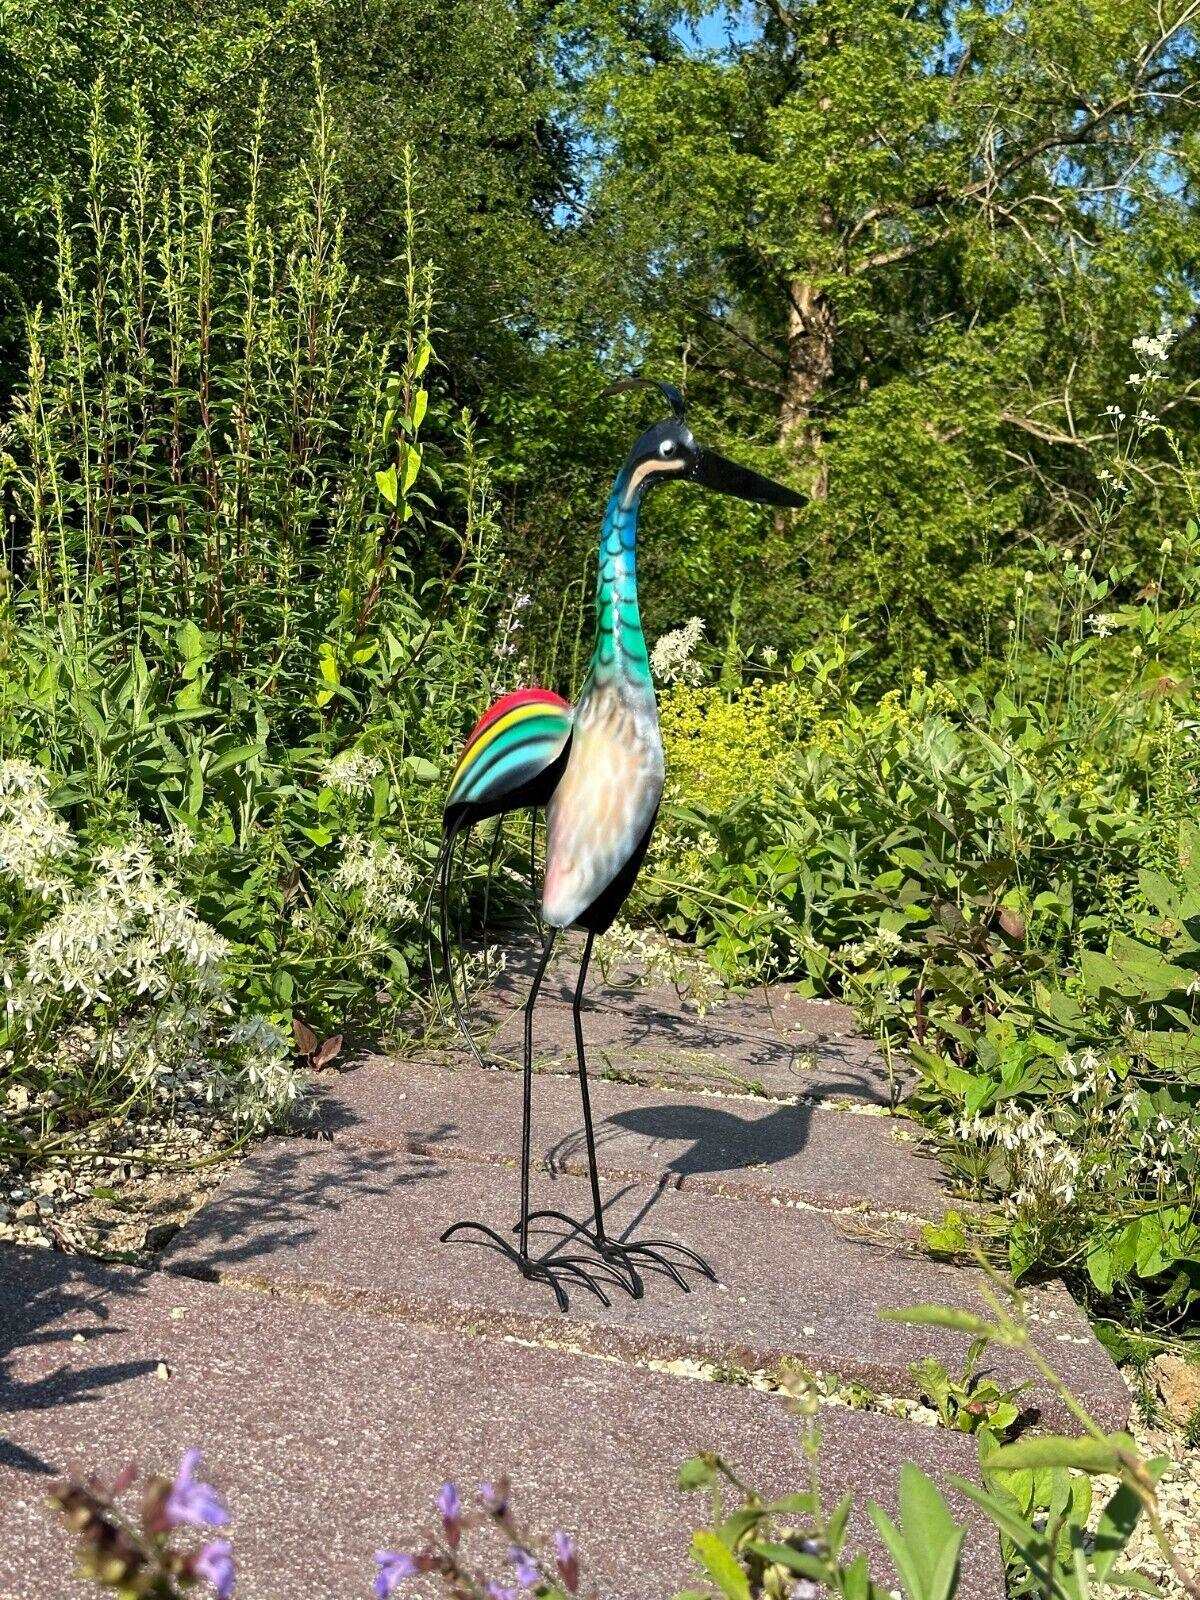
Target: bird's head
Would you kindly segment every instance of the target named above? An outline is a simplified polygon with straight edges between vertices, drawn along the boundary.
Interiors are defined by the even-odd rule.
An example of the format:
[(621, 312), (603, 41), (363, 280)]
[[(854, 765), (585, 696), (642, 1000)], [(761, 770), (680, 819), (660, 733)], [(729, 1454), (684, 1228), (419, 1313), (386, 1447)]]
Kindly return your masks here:
[(796, 508), (806, 504), (804, 496), (750, 469), (736, 463), (699, 444), (687, 424), (685, 398), (672, 384), (632, 378), (613, 383), (604, 393), (611, 394), (642, 386), (657, 388), (671, 406), (671, 415), (647, 429), (634, 444), (625, 463), (626, 493), (631, 495), (665, 481), (680, 480), (753, 502)]

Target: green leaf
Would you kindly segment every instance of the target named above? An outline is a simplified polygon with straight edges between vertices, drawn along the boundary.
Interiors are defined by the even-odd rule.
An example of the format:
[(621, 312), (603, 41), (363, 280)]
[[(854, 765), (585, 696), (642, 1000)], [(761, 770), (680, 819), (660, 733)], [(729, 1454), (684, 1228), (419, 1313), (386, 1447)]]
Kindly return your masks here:
[(1125, 1548), (1142, 1513), (1143, 1507), (1141, 1500), (1129, 1485), (1123, 1483), (1114, 1493), (1103, 1510), (1096, 1528), (1093, 1561), (1093, 1567), (1097, 1578), (1102, 1582), (1107, 1579), (1118, 1557)]
[(828, 1572), (823, 1562), (815, 1556), (774, 1541), (750, 1540), (745, 1547), (764, 1560), (784, 1567), (791, 1572), (823, 1583)]
[(394, 464), (383, 471), (376, 471), (375, 479), (379, 493), (386, 502), (394, 508), (399, 499), (396, 468)]
[(264, 752), (265, 745), (257, 743), (241, 744), (223, 751), (211, 760), (207, 769), (209, 777), (215, 776), (235, 765), (239, 765)]
[(1119, 1449), (1133, 1449), (1133, 1444), (1128, 1435), (1115, 1434), (1102, 1440), (1090, 1437), (1073, 1438), (1054, 1436), (1022, 1439), (1000, 1448), (988, 1463), (992, 1469), (1002, 1471), (1061, 1467), (1094, 1473), (1116, 1473), (1120, 1471)]
[(739, 1541), (767, 1515), (765, 1508), (744, 1507), (731, 1513), (714, 1531), (731, 1550), (736, 1549)]
[(1117, 1274), (1117, 1265), (1109, 1241), (1102, 1237), (1091, 1244), (1086, 1255), (1086, 1265), (1089, 1276), (1097, 1290), (1104, 1295), (1111, 1293)]
[(700, 1456), (687, 1459), (679, 1468), (677, 1475), (677, 1486), (681, 1491), (688, 1492), (709, 1486), (715, 1481), (716, 1469), (711, 1459)]
[(174, 699), (175, 706), (181, 711), (197, 711), (203, 709), (203, 682), (197, 678), (185, 684), (183, 688), (177, 693)]
[(419, 429), (425, 417), (428, 405), (429, 395), (427, 389), (421, 388), (416, 391), (413, 401), (412, 414), (412, 425), (414, 430)]
[(204, 651), (203, 635), (195, 623), (189, 619), (179, 624), (175, 631), (175, 644), (184, 661), (190, 663), (199, 661), (203, 657)]
[(965, 1250), (967, 1245), (964, 1222), (961, 1214), (955, 1210), (947, 1209), (940, 1223), (926, 1223), (922, 1229), (922, 1240), (931, 1252), (939, 1254), (957, 1254)]
[(866, 1555), (860, 1554), (844, 1569), (842, 1577), (843, 1594), (846, 1600), (868, 1600), (871, 1590), (868, 1565)]
[(935, 1574), (942, 1563), (943, 1552), (951, 1546), (956, 1557), (964, 1532), (956, 1524), (936, 1486), (914, 1463), (906, 1462), (901, 1470), (899, 1488), (900, 1515), (905, 1538), (913, 1552), (923, 1591), (928, 1600), (941, 1600), (934, 1587)]
[(695, 1532), (692, 1542), (694, 1556), (728, 1600), (752, 1600), (748, 1579), (738, 1561), (716, 1534), (704, 1530)]
[(900, 1531), (887, 1514), (878, 1504), (871, 1502), (867, 1506), (868, 1513), (889, 1551), (901, 1583), (910, 1600), (927, 1600), (914, 1555)]
[(188, 762), (187, 779), (184, 803), (187, 811), (194, 817), (199, 817), (203, 802), (204, 792), (204, 780), (197, 752), (193, 749)]
[(902, 1529), (896, 1526), (881, 1507), (873, 1503), (868, 1506), (868, 1512), (889, 1549), (898, 1574), (910, 1600), (947, 1600), (953, 1589), (964, 1530), (955, 1523), (938, 1489), (913, 1463), (909, 1462), (901, 1470), (899, 1495)]
[(335, 647), (332, 642), (326, 640), (319, 646), (317, 665), (321, 677), (328, 686), (335, 687), (340, 684), (340, 674), (336, 657)]
[(1022, 1550), (1035, 1547), (1040, 1539), (1036, 1531), (1015, 1509), (1010, 1502), (979, 1487), (970, 1481), (956, 1474), (950, 1474), (947, 1479), (956, 1489), (976, 1503), (999, 1529)]
[(1111, 1573), (1107, 1581), (1111, 1587), (1123, 1589), (1154, 1597), (1160, 1600), (1163, 1592), (1160, 1587), (1144, 1575), (1128, 1570), (1122, 1570)]

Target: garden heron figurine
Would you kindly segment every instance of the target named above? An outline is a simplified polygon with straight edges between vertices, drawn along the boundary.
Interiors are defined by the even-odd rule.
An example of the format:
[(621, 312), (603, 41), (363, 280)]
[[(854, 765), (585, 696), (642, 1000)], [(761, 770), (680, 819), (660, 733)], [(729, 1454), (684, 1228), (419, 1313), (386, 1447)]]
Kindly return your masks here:
[[(462, 857), (473, 825), (517, 810), (546, 811), (545, 867), (541, 896), (542, 943), (524, 1010), (523, 1103), (520, 1215), (511, 1240), (483, 1221), (456, 1221), (441, 1238), (472, 1231), (507, 1255), (525, 1277), (548, 1282), (563, 1310), (567, 1303), (559, 1279), (583, 1284), (608, 1304), (603, 1284), (618, 1285), (638, 1298), (644, 1290), (638, 1267), (664, 1272), (686, 1290), (685, 1265), (714, 1276), (700, 1256), (673, 1241), (615, 1239), (606, 1230), (597, 1166), (580, 1006), (595, 937), (609, 928), (634, 884), (653, 832), (664, 784), (664, 758), (650, 665), (639, 612), (636, 565), (639, 512), (649, 489), (672, 480), (779, 507), (799, 507), (803, 496), (698, 444), (687, 423), (684, 397), (671, 384), (627, 378), (605, 393), (651, 386), (664, 396), (672, 413), (640, 434), (617, 475), (604, 516), (598, 554), (595, 644), (587, 674), (575, 706), (543, 687), (517, 690), (496, 701), (471, 731), (452, 778), (444, 810), (442, 847), (431, 895), (439, 894), (438, 938), (445, 981), (453, 1009), (476, 1060), (483, 1064), (455, 991), (448, 905), (456, 845)], [(558, 1211), (529, 1211), (534, 1010), (558, 932), (577, 927), (586, 934), (572, 1006), (593, 1215), (590, 1224)], [(565, 1223), (590, 1254), (531, 1256), (528, 1232), (532, 1221)]]

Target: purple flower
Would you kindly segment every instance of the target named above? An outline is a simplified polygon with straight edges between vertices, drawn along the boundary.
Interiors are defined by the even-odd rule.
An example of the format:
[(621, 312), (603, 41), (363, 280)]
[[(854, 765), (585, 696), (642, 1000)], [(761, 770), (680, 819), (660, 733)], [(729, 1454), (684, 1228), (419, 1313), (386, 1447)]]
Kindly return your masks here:
[(559, 1575), (568, 1592), (574, 1594), (578, 1588), (579, 1574), (578, 1552), (575, 1541), (572, 1536), (564, 1531), (560, 1530), (553, 1535), (553, 1542)]
[(231, 1543), (227, 1540), (216, 1540), (205, 1543), (191, 1562), (193, 1574), (211, 1584), (218, 1600), (229, 1600), (233, 1593), (235, 1582), (235, 1571)]
[(498, 1482), (485, 1482), (479, 1485), (477, 1495), (479, 1502), (488, 1513), (494, 1516), (503, 1517), (508, 1508), (508, 1484), (506, 1479), (502, 1479)]
[(420, 1569), (416, 1559), (406, 1552), (380, 1550), (375, 1552), (375, 1561), (378, 1569), (373, 1588), (377, 1600), (387, 1600), (400, 1583), (417, 1575)]
[(201, 1459), (200, 1449), (192, 1448), (184, 1453), (180, 1466), (164, 1505), (163, 1516), (168, 1527), (176, 1527), (185, 1523), (198, 1528), (223, 1526), (229, 1522), (229, 1513), (221, 1497), (211, 1485), (197, 1480), (195, 1474)]
[(460, 1540), (462, 1508), (457, 1486), (452, 1482), (445, 1482), (437, 1497), (437, 1508), (441, 1516), (446, 1538), (452, 1549), (456, 1548)]
[(518, 1546), (511, 1546), (508, 1552), (508, 1559), (514, 1568), (519, 1584), (526, 1588), (533, 1588), (541, 1581), (542, 1575), (538, 1565), (528, 1551)]
[(485, 1592), (488, 1600), (520, 1600), (519, 1589), (505, 1586), (492, 1579), (488, 1584)]

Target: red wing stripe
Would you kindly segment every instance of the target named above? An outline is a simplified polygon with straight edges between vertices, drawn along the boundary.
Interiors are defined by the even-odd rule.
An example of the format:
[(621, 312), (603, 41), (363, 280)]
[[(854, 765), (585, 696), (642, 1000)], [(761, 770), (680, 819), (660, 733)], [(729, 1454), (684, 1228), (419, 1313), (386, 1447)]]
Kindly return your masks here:
[(568, 710), (570, 703), (554, 692), (540, 688), (527, 688), (509, 693), (494, 703), (475, 725), (464, 744), (464, 750), (470, 746), (482, 732), (498, 719), (517, 707), (529, 704), (545, 704)]

